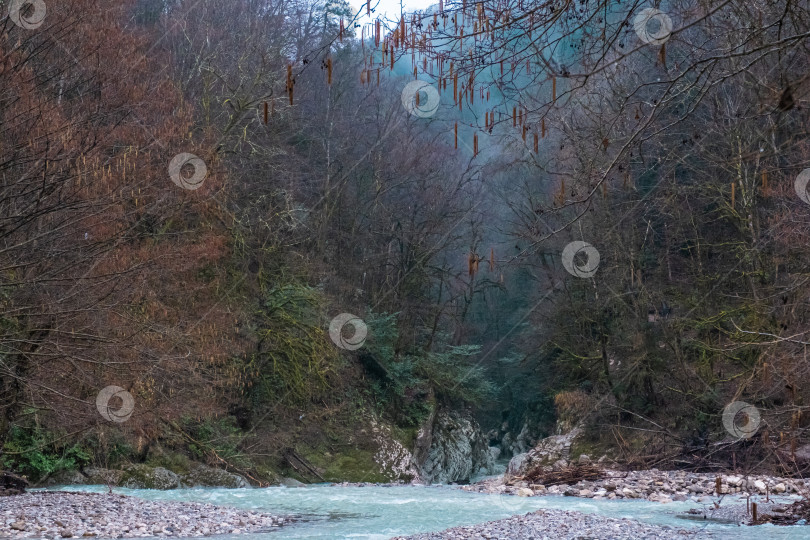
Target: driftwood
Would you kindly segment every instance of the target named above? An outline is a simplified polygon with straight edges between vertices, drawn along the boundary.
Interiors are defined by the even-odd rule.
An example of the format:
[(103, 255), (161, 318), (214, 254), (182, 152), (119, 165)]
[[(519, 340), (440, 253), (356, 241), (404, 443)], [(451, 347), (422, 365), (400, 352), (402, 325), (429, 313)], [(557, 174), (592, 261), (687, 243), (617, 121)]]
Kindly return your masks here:
[(536, 467), (528, 471), (522, 478), (523, 479), (536, 484), (541, 484), (546, 486), (566, 484), (574, 484), (580, 481), (587, 480), (598, 480), (604, 475), (603, 471), (595, 465), (590, 463), (576, 463), (555, 471), (547, 471), (542, 467)]
[[(284, 455), (286, 460), (293, 468), (306, 479), (307, 473), (315, 477), (324, 483), (326, 480), (315, 470), (313, 466), (291, 449), (287, 449)], [(296, 460), (301, 467), (295, 465)]]
[(15, 495), (24, 493), (26, 488), (29, 486), (29, 482), (25, 479), (12, 473), (4, 471), (0, 471), (0, 496)]
[(810, 521), (810, 500), (806, 499), (802, 499), (791, 504), (784, 508), (784, 512), (778, 513), (773, 512), (765, 514), (753, 519), (750, 525), (758, 525), (766, 523), (771, 523), (775, 525), (795, 525), (798, 521), (803, 520), (806, 522)]

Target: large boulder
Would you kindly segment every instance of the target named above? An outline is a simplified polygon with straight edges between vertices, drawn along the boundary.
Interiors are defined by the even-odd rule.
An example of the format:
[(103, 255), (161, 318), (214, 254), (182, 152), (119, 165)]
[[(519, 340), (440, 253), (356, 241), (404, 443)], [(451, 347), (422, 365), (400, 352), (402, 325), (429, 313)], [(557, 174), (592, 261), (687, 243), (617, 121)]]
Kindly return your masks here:
[(529, 471), (539, 466), (552, 466), (561, 462), (567, 462), (569, 458), (571, 445), (576, 437), (582, 433), (581, 427), (576, 427), (566, 434), (551, 436), (541, 440), (536, 446), (527, 452), (515, 455), (509, 462), (505, 475), (505, 479), (509, 479), (523, 476)]
[(132, 464), (124, 468), (122, 477), (119, 485), (123, 487), (138, 489), (154, 489), (163, 490), (172, 489), (180, 487), (180, 480), (178, 475), (162, 467), (152, 467), (140, 464)]
[(180, 483), (182, 487), (209, 487), (232, 488), (246, 488), (250, 486), (249, 482), (242, 476), (220, 469), (209, 467), (202, 465), (195, 465), (188, 473), (180, 475)]
[(49, 475), (40, 481), (36, 485), (45, 487), (52, 486), (82, 485), (88, 483), (87, 477), (79, 471), (70, 469), (72, 470), (60, 470)]
[(97, 467), (87, 467), (83, 469), (83, 473), (86, 478), (86, 484), (95, 485), (111, 485), (118, 486), (121, 481), (125, 473), (121, 470), (115, 470)]
[(477, 423), (470, 417), (456, 411), (442, 411), (432, 416), (432, 425), (423, 427), (420, 437), (427, 450), (423, 452), (414, 452), (422, 458), (418, 464), (419, 470), (419, 478), (426, 483), (468, 482), (474, 476), (482, 473), (491, 474), (495, 464), (486, 438), (482, 433)]

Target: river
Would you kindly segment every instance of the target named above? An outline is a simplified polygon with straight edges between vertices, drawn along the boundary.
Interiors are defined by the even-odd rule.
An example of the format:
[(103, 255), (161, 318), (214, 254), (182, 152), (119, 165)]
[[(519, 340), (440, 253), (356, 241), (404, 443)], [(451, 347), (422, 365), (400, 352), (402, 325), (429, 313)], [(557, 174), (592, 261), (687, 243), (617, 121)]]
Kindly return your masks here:
[[(204, 502), (278, 514), (294, 514), (301, 517), (296, 522), (265, 534), (241, 535), (231, 538), (273, 540), (311, 538), (326, 539), (387, 539), (393, 536), (440, 530), (461, 525), (470, 525), (520, 514), (543, 508), (573, 510), (596, 513), (612, 517), (635, 519), (644, 522), (712, 532), (714, 537), (759, 540), (764, 538), (797, 539), (810, 537), (810, 529), (801, 526), (787, 527), (764, 526), (746, 527), (685, 519), (677, 516), (688, 509), (701, 506), (694, 502), (676, 502), (665, 504), (643, 500), (626, 500), (616, 501), (557, 496), (519, 497), (472, 493), (449, 487), (433, 486), (348, 486), (313, 485), (299, 488), (277, 487), (246, 489), (180, 489), (164, 491), (114, 488), (114, 492), (154, 500)], [(105, 486), (69, 486), (58, 488), (73, 491), (105, 492)], [(724, 504), (729, 504), (733, 498), (726, 498)]]

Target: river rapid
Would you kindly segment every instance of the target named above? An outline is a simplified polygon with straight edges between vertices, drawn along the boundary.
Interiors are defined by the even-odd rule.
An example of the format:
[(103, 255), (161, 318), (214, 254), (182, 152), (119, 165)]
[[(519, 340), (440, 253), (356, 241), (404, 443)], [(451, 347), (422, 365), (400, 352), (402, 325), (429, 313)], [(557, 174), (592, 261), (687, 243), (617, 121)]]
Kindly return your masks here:
[[(701, 504), (691, 501), (664, 504), (643, 500), (597, 500), (558, 496), (523, 497), (466, 492), (452, 487), (407, 485), (397, 486), (336, 486), (324, 484), (293, 488), (277, 487), (245, 489), (180, 489), (163, 491), (114, 488), (114, 492), (156, 501), (187, 501), (209, 503), (243, 509), (298, 516), (294, 522), (266, 533), (218, 537), (277, 540), (297, 538), (341, 539), (346, 538), (371, 539), (387, 539), (395, 536), (442, 530), (461, 525), (472, 525), (541, 509), (573, 510), (619, 518), (628, 518), (647, 523), (685, 528), (716, 538), (762, 539), (767, 538), (794, 539), (809, 538), (810, 532), (806, 526), (778, 527), (769, 525), (748, 527), (725, 523), (715, 523), (678, 517), (691, 508), (701, 508)], [(105, 486), (64, 486), (56, 489), (85, 492), (107, 492)], [(725, 497), (723, 504), (730, 504), (739, 500), (733, 497)]]

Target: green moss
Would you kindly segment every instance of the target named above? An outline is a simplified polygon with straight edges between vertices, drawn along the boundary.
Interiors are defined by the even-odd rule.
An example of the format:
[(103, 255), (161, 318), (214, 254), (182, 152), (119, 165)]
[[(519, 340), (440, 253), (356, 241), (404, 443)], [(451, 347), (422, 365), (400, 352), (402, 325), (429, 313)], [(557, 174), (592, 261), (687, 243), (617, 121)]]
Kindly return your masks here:
[(393, 481), (390, 476), (380, 472), (380, 465), (374, 462), (374, 451), (355, 448), (340, 452), (336, 455), (329, 452), (312, 453), (304, 457), (320, 470), (322, 470), (321, 477), (330, 482), (374, 482), (383, 483)]
[(166, 449), (160, 446), (150, 452), (145, 463), (152, 467), (162, 467), (177, 474), (187, 474), (191, 469), (191, 460), (184, 454)]

